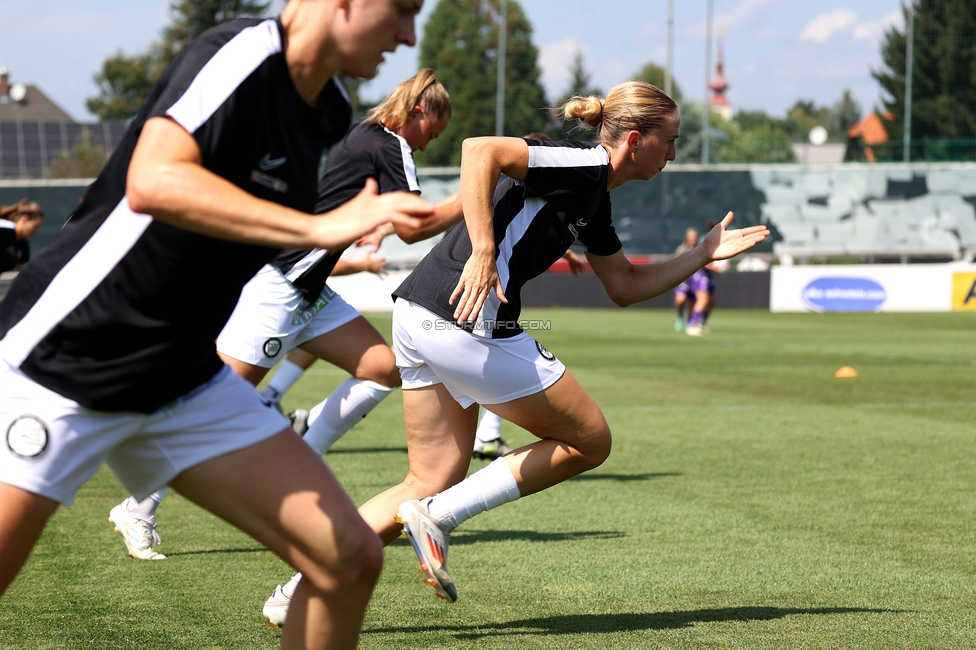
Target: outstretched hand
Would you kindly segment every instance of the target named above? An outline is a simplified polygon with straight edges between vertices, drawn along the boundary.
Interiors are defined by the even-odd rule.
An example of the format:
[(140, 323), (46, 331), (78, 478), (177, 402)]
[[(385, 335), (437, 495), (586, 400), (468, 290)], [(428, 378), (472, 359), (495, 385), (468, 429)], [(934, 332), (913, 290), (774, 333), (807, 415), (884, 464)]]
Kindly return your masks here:
[(707, 256), (709, 262), (731, 258), (749, 249), (765, 240), (771, 234), (767, 226), (755, 226), (734, 230), (726, 230), (734, 218), (734, 214), (730, 211), (721, 222), (708, 233), (702, 242), (701, 246), (703, 251)]
[[(323, 248), (339, 247), (334, 242), (338, 237), (340, 245), (348, 245), (386, 223), (400, 224), (410, 228), (419, 228), (422, 224), (422, 220), (433, 215), (434, 205), (412, 193), (398, 191), (378, 194), (378, 183), (373, 179), (367, 179), (363, 189), (357, 196), (342, 206), (316, 220), (311, 236), (316, 245)], [(320, 245), (315, 231), (316, 227), (325, 235), (331, 235), (331, 245)]]

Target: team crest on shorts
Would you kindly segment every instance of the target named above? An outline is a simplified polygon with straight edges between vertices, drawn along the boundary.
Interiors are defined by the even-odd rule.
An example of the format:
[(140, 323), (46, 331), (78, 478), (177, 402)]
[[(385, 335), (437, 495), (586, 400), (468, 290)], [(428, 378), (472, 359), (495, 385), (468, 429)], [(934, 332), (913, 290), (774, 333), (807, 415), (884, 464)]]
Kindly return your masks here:
[(32, 459), (41, 456), (47, 449), (50, 438), (49, 432), (44, 422), (32, 415), (26, 415), (16, 418), (7, 429), (6, 438), (6, 444), (12, 453), (22, 459)]
[(539, 352), (541, 356), (547, 360), (551, 361), (555, 360), (555, 356), (546, 348), (540, 343), (536, 340), (536, 345)]
[(282, 348), (282, 343), (280, 339), (276, 338), (270, 338), (263, 344), (263, 351), (266, 357), (273, 358), (279, 354)]

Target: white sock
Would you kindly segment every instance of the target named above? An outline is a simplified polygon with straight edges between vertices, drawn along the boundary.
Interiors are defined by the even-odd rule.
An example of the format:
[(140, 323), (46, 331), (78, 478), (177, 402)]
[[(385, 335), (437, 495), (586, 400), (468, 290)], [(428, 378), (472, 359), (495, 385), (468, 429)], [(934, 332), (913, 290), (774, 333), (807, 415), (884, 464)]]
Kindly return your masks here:
[(296, 589), (299, 582), (303, 575), (299, 572), (294, 575), (282, 588), (282, 593), (289, 599), (293, 598)]
[(502, 423), (502, 418), (488, 410), (484, 409), (483, 413), (476, 432), (476, 439), (482, 442), (492, 442), (500, 438), (500, 431)]
[(449, 532), (468, 519), (478, 514), (517, 499), (521, 496), (516, 480), (504, 458), (499, 458), (456, 485), (432, 497), (427, 504), (428, 511), (438, 522), (445, 531)]
[(338, 439), (362, 419), (385, 398), (395, 390), (367, 380), (359, 380), (355, 378), (349, 378), (344, 382), (322, 403), (316, 418), (310, 420), (309, 427), (303, 438), (314, 450), (321, 454), (325, 454)]
[(170, 488), (165, 487), (160, 490), (152, 494), (144, 500), (140, 502), (136, 502), (133, 497), (129, 497), (126, 502), (126, 511), (135, 518), (148, 521), (152, 519), (161, 502)]
[(262, 392), (262, 396), (273, 403), (278, 403), (283, 395), (303, 376), (305, 370), (296, 364), (286, 359), (281, 362), (278, 369), (266, 388)]

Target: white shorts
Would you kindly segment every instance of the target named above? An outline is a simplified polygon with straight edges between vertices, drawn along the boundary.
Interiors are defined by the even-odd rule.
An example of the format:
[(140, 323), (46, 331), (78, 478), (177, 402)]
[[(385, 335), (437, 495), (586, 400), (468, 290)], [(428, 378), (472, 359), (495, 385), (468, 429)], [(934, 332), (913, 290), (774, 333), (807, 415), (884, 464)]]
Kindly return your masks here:
[(472, 335), (421, 306), (403, 299), (396, 299), (393, 312), (393, 347), (405, 390), (443, 383), (457, 402), (465, 409), (473, 404), (500, 404), (540, 392), (552, 385), (565, 373), (565, 367), (552, 353), (524, 332), (510, 338), (492, 339)]
[(361, 316), (361, 314), (327, 286), (315, 303), (310, 304), (302, 299), (302, 295), (276, 268), (266, 265), (245, 286), (236, 307), (217, 340), (217, 348), (220, 353), (252, 365), (270, 369), (294, 349)]
[(103, 412), (89, 409), (34, 382), (21, 372), (2, 363), (0, 373), (0, 435), (0, 481), (70, 506), (78, 490), (106, 461), (125, 488), (140, 501), (167, 484), (180, 473), (203, 462), (255, 444), (282, 431), (289, 425), (282, 414), (265, 402), (251, 385), (231, 372), (227, 366), (201, 386), (151, 414)]

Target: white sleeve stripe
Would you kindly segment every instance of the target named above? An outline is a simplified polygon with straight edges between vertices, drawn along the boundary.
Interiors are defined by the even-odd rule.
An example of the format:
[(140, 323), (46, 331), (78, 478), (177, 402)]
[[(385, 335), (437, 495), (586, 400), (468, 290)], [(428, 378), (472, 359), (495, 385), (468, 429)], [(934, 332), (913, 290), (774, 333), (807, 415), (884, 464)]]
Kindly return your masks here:
[(283, 50), (276, 20), (267, 20), (257, 25), (244, 29), (227, 43), (204, 65), (183, 95), (165, 112), (190, 133), (194, 132), (210, 118), (246, 78), (270, 56)]
[(4, 219), (0, 219), (0, 228), (16, 229), (15, 228), (15, 223), (11, 221)]
[(10, 366), (19, 367), (41, 340), (86, 298), (108, 275), (132, 248), (152, 222), (152, 217), (132, 211), (126, 199), (124, 198), (85, 244), (57, 274), (28, 312), (6, 335), (0, 343), (0, 355)]
[(395, 137), (399, 141), (402, 157), (403, 171), (409, 187), (410, 191), (420, 192), (420, 188), (416, 173), (416, 169), (411, 147), (403, 137), (383, 126), (385, 131)]
[(529, 146), (529, 167), (589, 167), (605, 165), (609, 163), (609, 155), (603, 146), (582, 149), (570, 147), (546, 146)]

